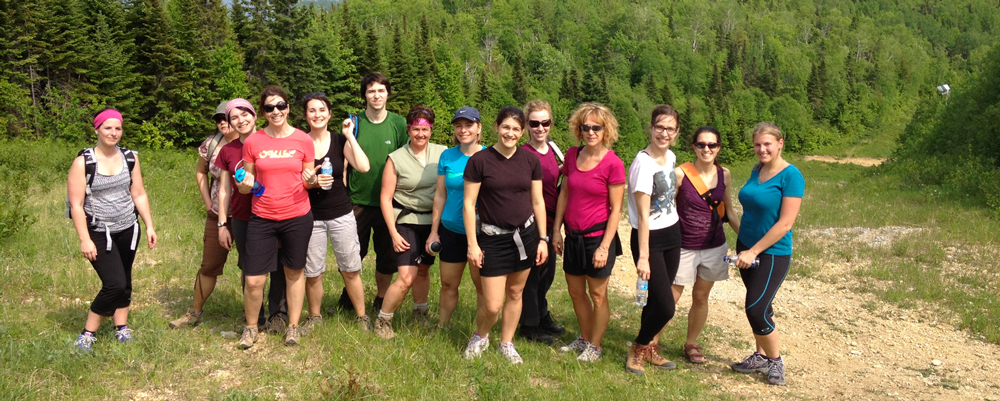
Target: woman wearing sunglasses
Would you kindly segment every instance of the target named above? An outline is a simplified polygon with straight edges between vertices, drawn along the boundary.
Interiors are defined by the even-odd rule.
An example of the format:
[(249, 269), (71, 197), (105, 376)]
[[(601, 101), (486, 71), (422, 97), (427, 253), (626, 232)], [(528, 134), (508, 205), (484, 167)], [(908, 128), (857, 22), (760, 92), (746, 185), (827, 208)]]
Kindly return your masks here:
[(670, 148), (678, 133), (678, 113), (670, 105), (660, 105), (653, 109), (650, 127), (650, 144), (638, 153), (629, 169), (628, 202), (629, 223), (632, 227), (630, 245), (638, 277), (648, 281), (648, 304), (643, 307), (639, 332), (628, 352), (625, 367), (627, 372), (639, 375), (644, 374), (646, 362), (657, 369), (666, 370), (674, 369), (676, 365), (657, 354), (658, 345), (655, 338), (674, 315), (676, 305), (670, 288), (677, 273), (681, 244), (680, 231), (675, 203), (677, 181), (674, 169), (676, 158)]
[(246, 284), (244, 291), (244, 305), (247, 324), (239, 344), (244, 350), (253, 346), (257, 336), (257, 313), (262, 303), (263, 289), (267, 273), (274, 271), (280, 261), (286, 280), (286, 293), (289, 316), (289, 325), (285, 333), (285, 345), (295, 345), (299, 343), (300, 332), (298, 324), (302, 310), (305, 288), (303, 273), (309, 241), (312, 233), (313, 221), (308, 195), (305, 187), (307, 178), (315, 184), (316, 176), (308, 174), (314, 170), (314, 145), (309, 135), (291, 126), (287, 120), (289, 109), (286, 92), (271, 85), (262, 92), (260, 99), (261, 108), (269, 125), (246, 138), (243, 149), (243, 167), (246, 176), (237, 184), (241, 193), (250, 193), (256, 181), (264, 187), (263, 192), (253, 197), (247, 236), (247, 263), (244, 269)]
[(541, 236), (546, 233), (545, 212), (542, 188), (542, 171), (538, 158), (518, 146), (525, 124), (525, 116), (518, 107), (508, 106), (500, 110), (493, 126), (499, 138), (495, 145), (472, 156), (468, 162), (464, 173), (465, 185), (463, 217), (468, 247), (467, 257), (472, 264), (471, 276), (481, 282), (476, 319), (477, 329), (467, 344), (464, 355), (467, 359), (478, 358), (489, 346), (489, 334), (503, 309), (500, 336), (500, 352), (511, 364), (522, 364), (523, 360), (512, 342), (521, 313), (522, 294), (531, 266), (544, 264), (548, 256), (547, 246), (539, 246), (540, 241), (548, 242), (550, 238)]
[[(528, 117), (529, 140), (522, 148), (536, 155), (539, 159), (543, 174), (543, 194), (546, 212), (546, 225), (549, 229), (548, 235), (551, 236), (558, 196), (558, 186), (561, 175), (560, 169), (563, 159), (561, 151), (549, 137), (550, 128), (553, 122), (551, 108), (548, 102), (537, 100), (528, 103), (524, 109)], [(547, 259), (544, 264), (532, 267), (524, 289), (519, 335), (528, 340), (551, 344), (555, 341), (553, 337), (565, 333), (565, 328), (555, 323), (548, 310), (547, 293), (554, 280), (556, 259), (554, 256)], [(555, 249), (551, 243), (547, 243), (549, 255), (555, 255)]]
[(707, 320), (709, 295), (716, 281), (723, 281), (729, 279), (729, 266), (723, 259), (728, 251), (723, 223), (727, 221), (734, 232), (739, 233), (739, 221), (736, 217), (731, 198), (731, 176), (729, 170), (720, 165), (717, 158), (721, 147), (721, 136), (715, 128), (706, 126), (698, 129), (695, 133), (692, 147), (697, 159), (674, 169), (678, 185), (676, 201), (681, 231), (681, 249), (679, 265), (672, 287), (674, 302), (678, 302), (686, 286), (692, 286), (692, 304), (688, 317), (687, 336), (683, 352), (690, 363), (700, 364), (706, 362), (706, 357), (700, 352), (703, 348), (697, 345), (697, 340)]
[[(602, 353), (601, 343), (610, 321), (610, 307), (607, 296), (607, 286), (617, 256), (621, 254), (621, 247), (617, 232), (626, 180), (623, 161), (609, 148), (618, 140), (618, 122), (606, 106), (594, 103), (585, 103), (578, 107), (570, 119), (570, 128), (578, 141), (583, 141), (586, 145), (569, 148), (562, 171), (566, 178), (558, 199), (553, 234), (556, 252), (562, 254), (568, 289), (580, 327), (580, 334), (573, 343), (560, 348), (561, 352), (579, 351), (577, 360), (583, 362), (595, 362)], [(560, 231), (565, 220), (566, 230), (565, 246)]]
[[(308, 245), (305, 272), (306, 281), (305, 292), (309, 307), (309, 315), (302, 327), (303, 333), (308, 333), (318, 324), (322, 323), (321, 306), (323, 295), (323, 274), (326, 269), (328, 238), (332, 246), (339, 270), (344, 281), (347, 294), (356, 313), (355, 321), (366, 331), (370, 325), (365, 311), (363, 285), (360, 275), (361, 271), (360, 243), (357, 234), (357, 225), (350, 199), (344, 181), (344, 170), (347, 163), (358, 172), (365, 173), (370, 169), (369, 160), (354, 138), (354, 121), (346, 118), (341, 125), (341, 133), (334, 135), (327, 128), (332, 115), (329, 99), (322, 93), (314, 93), (304, 97), (304, 114), (310, 129), (310, 135), (317, 157), (315, 170), (305, 170), (308, 193), (313, 217), (312, 232)], [(323, 160), (328, 160), (332, 166), (332, 174), (315, 174), (323, 165)]]
[(431, 229), (433, 218), (432, 214), (437, 178), (438, 163), (445, 146), (429, 142), (435, 118), (433, 111), (422, 105), (416, 105), (406, 115), (407, 131), (410, 139), (407, 144), (389, 154), (383, 174), (380, 200), (382, 213), (390, 234), (398, 268), (398, 276), (388, 289), (374, 326), (375, 335), (387, 340), (396, 337), (391, 325), (391, 320), (408, 292), (413, 288), (414, 318), (423, 326), (427, 326), (429, 315), (428, 299), (430, 283), (429, 270), (435, 259), (425, 248)]

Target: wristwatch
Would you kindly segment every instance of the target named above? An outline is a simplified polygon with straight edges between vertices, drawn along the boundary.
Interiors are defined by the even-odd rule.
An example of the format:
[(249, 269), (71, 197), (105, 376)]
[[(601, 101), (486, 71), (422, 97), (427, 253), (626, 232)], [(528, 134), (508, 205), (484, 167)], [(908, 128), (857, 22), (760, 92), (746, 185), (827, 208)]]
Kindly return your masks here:
[(549, 243), (551, 242), (551, 240), (550, 236), (540, 237), (540, 241), (543, 241)]
[(226, 221), (219, 221), (218, 224), (218, 228), (225, 227), (228, 225), (228, 222)]

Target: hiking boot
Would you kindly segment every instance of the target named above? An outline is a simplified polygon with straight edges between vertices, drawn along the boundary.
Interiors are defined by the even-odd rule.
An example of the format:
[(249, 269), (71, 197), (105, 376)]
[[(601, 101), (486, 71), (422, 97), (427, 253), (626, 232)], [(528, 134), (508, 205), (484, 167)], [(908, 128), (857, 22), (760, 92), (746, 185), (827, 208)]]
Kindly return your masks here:
[(768, 382), (773, 385), (777, 385), (782, 386), (786, 385), (785, 378), (785, 370), (783, 361), (780, 357), (776, 359), (768, 359), (768, 367), (767, 371), (768, 377)]
[(364, 332), (371, 332), (372, 330), (370, 324), (370, 318), (366, 315), (356, 316), (355, 323), (360, 327), (361, 327)]
[(252, 347), (257, 340), (258, 332), (258, 328), (256, 327), (246, 326), (243, 331), (239, 343), (238, 347), (245, 350)]
[(583, 340), (582, 336), (578, 336), (576, 340), (567, 345), (563, 346), (559, 348), (559, 352), (566, 353), (576, 351), (574, 352), (580, 353), (584, 351), (589, 343)]
[(742, 362), (733, 364), (731, 366), (732, 370), (741, 373), (751, 373), (756, 372), (769, 373), (769, 360), (756, 351), (754, 353), (745, 358)]
[(384, 340), (389, 340), (394, 338), (396, 334), (395, 333), (391, 326), (391, 320), (382, 317), (378, 317), (375, 322), (374, 327), (374, 331), (377, 336)]
[(480, 357), (483, 351), (489, 347), (489, 341), (488, 336), (485, 338), (481, 337), (475, 332), (467, 344), (467, 346), (464, 352), (464, 357), (469, 360), (471, 360)]
[(266, 333), (271, 334), (279, 334), (284, 332), (288, 324), (288, 319), (287, 315), (281, 314), (277, 314), (270, 317), (267, 322), (265, 327)]
[(551, 315), (547, 313), (546, 315), (541, 318), (538, 327), (541, 331), (550, 335), (555, 336), (559, 336), (565, 333), (566, 331), (564, 327), (559, 325), (552, 319)]
[(89, 354), (92, 350), (92, 346), (96, 339), (93, 335), (87, 334), (80, 334), (73, 344), (73, 345), (80, 353), (85, 354)]
[(430, 327), (429, 312), (429, 308), (419, 308), (412, 311), (414, 321), (418, 324), (418, 326), (425, 329)]
[(522, 325), (518, 333), (519, 337), (532, 341), (542, 343), (548, 345), (552, 345), (556, 340), (546, 332), (541, 330), (539, 326), (528, 326)]
[(593, 362), (598, 360), (601, 355), (602, 350), (590, 343), (586, 343), (586, 347), (580, 354), (577, 358), (578, 361), (583, 362)]
[(297, 325), (289, 325), (285, 331), (284, 345), (289, 346), (298, 345), (299, 343), (301, 327)]
[(675, 363), (664, 358), (658, 355), (659, 345), (655, 344), (651, 344), (648, 351), (645, 355), (643, 361), (649, 363), (655, 367), (662, 370), (672, 370), (676, 368), (676, 364)]
[(301, 336), (306, 336), (310, 334), (316, 327), (322, 324), (323, 320), (322, 316), (318, 315), (310, 315), (301, 326), (299, 330)]
[(523, 359), (516, 350), (512, 342), (506, 343), (500, 343), (500, 351), (503, 356), (511, 363), (515, 365), (523, 363)]
[(132, 334), (133, 330), (126, 326), (114, 332), (114, 337), (121, 343), (129, 343), (134, 341)]
[(640, 346), (634, 342), (628, 349), (625, 367), (625, 371), (636, 375), (644, 375), (645, 371), (644, 366), (644, 357), (646, 352), (645, 350), (647, 347)]
[(169, 323), (169, 327), (175, 329), (188, 326), (196, 326), (203, 321), (203, 313), (197, 313), (192, 309), (188, 309), (186, 313), (181, 317)]

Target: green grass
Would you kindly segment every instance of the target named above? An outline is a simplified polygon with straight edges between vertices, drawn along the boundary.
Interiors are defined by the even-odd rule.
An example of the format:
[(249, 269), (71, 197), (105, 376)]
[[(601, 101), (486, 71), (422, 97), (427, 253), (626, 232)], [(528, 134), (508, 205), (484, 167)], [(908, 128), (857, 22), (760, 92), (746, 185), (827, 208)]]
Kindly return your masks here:
[[(462, 298), (450, 330), (430, 331), (416, 329), (408, 314), (412, 301), (406, 300), (395, 320), (398, 338), (388, 342), (354, 329), (352, 315), (327, 316), (325, 323), (297, 347), (283, 347), (279, 336), (268, 336), (249, 351), (237, 351), (236, 340), (223, 339), (219, 332), (241, 330), (242, 306), (238, 272), (232, 257), (205, 309), (206, 322), (194, 329), (170, 330), (166, 323), (182, 314), (191, 304), (193, 279), (200, 262), (203, 212), (193, 179), (194, 151), (147, 151), (139, 153), (160, 241), (156, 250), (140, 249), (134, 268), (134, 292), (130, 322), (138, 341), (125, 347), (114, 342), (108, 322), (101, 328), (92, 355), (77, 355), (70, 346), (81, 330), (89, 304), (101, 285), (91, 266), (79, 254), (79, 243), (64, 210), (66, 170), (79, 147), (64, 144), (16, 142), (18, 153), (38, 162), (27, 176), (33, 178), (23, 207), (38, 221), (0, 243), (0, 399), (88, 400), (122, 398), (256, 400), (293, 399), (601, 399), (729, 399), (682, 363), (675, 372), (652, 372), (644, 377), (634, 377), (623, 370), (626, 343), (634, 338), (639, 326), (639, 310), (627, 298), (612, 296), (614, 318), (604, 342), (604, 358), (593, 364), (579, 364), (572, 355), (561, 355), (552, 347), (520, 341), (516, 342), (526, 364), (511, 367), (494, 348), (474, 363), (460, 357), (474, 326), (475, 305), (474, 290), (467, 275), (461, 289)], [(560, 339), (567, 343), (575, 338), (575, 319), (563, 279), (558, 277), (549, 295), (552, 313), (572, 331)], [(324, 305), (332, 305), (343, 284), (330, 257)], [(685, 325), (668, 325), (663, 344), (682, 344)], [(374, 293), (371, 261), (366, 261), (363, 275), (368, 296)], [(683, 360), (679, 347), (664, 352), (671, 360)], [(437, 284), (432, 284), (431, 303), (437, 305)], [(438, 283), (436, 269), (432, 269), (432, 283)], [(490, 337), (499, 338), (498, 325)]]

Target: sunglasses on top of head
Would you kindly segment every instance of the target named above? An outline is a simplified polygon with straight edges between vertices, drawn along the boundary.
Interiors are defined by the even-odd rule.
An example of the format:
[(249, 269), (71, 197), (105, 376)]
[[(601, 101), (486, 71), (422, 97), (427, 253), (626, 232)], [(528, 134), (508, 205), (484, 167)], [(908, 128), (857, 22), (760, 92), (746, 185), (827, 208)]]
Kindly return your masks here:
[(590, 132), (597, 133), (601, 132), (604, 128), (603, 126), (599, 125), (592, 125), (580, 124), (579, 128), (581, 132)]
[(534, 120), (529, 120), (528, 125), (532, 128), (536, 128), (540, 126), (545, 127), (550, 127), (552, 123), (551, 119), (547, 119), (545, 120), (540, 120), (542, 121)]
[(284, 111), (288, 109), (288, 105), (286, 102), (282, 101), (275, 104), (265, 104), (263, 107), (263, 111), (266, 113), (270, 113), (277, 109), (281, 111)]
[(709, 143), (703, 142), (698, 142), (694, 144), (694, 146), (699, 149), (703, 149), (707, 147), (710, 149), (716, 149), (720, 147), (720, 143), (710, 142)]

